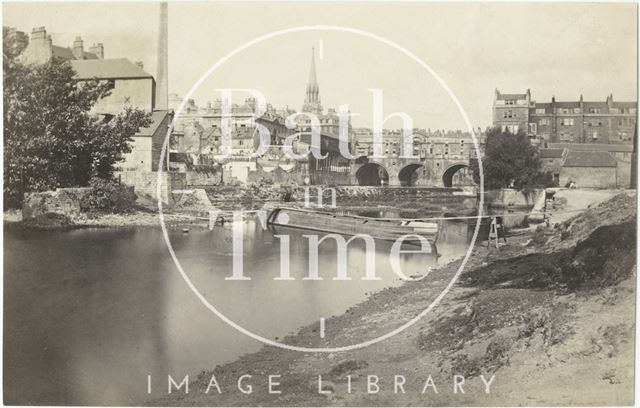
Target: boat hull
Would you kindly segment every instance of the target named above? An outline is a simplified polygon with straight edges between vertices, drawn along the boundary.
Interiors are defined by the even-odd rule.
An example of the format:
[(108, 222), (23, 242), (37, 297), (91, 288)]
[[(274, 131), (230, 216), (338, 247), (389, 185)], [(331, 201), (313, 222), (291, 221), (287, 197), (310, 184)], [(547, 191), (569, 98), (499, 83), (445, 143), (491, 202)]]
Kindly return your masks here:
[[(384, 219), (341, 214), (303, 209), (284, 207), (278, 207), (269, 211), (268, 224), (278, 226), (282, 226), (349, 235), (367, 234), (377, 239), (394, 241), (406, 235), (420, 235), (434, 244), (438, 229), (438, 223), (415, 220), (391, 219)], [(406, 237), (405, 242), (420, 242), (417, 237)]]

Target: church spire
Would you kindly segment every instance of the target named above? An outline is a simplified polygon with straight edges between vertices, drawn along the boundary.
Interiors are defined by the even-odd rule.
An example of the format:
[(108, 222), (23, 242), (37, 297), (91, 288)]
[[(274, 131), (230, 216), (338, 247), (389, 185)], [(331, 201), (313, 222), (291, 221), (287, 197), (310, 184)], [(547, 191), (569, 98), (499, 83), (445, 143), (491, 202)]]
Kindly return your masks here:
[(317, 80), (315, 64), (315, 51), (313, 47), (312, 49), (311, 62), (309, 75), (309, 79), (306, 90), (306, 95), (304, 104), (302, 110), (304, 112), (309, 112), (317, 114), (322, 114), (322, 109), (319, 92), (319, 86)]
[(318, 87), (317, 80), (315, 65), (315, 57), (314, 55), (315, 51), (313, 47), (312, 48), (311, 61), (309, 78), (308, 85), (310, 87)]

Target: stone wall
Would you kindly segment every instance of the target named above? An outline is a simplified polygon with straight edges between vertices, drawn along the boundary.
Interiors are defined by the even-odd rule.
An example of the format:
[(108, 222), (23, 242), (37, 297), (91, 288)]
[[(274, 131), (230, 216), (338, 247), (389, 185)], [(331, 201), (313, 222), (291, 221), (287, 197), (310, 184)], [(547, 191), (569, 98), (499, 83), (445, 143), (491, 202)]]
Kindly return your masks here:
[(199, 170), (187, 169), (186, 173), (186, 180), (187, 186), (215, 186), (221, 184), (223, 180), (222, 181), (223, 171), (205, 170)]
[(71, 216), (79, 215), (81, 211), (80, 205), (82, 198), (90, 192), (91, 188), (63, 188), (52, 191), (29, 193), (25, 194), (22, 211), (23, 218), (24, 220), (36, 217), (48, 213), (56, 213)]
[(545, 208), (546, 191), (542, 188), (533, 188), (531, 189), (518, 190), (512, 189), (502, 189), (485, 191), (484, 201), (484, 205), (487, 209), (485, 214), (492, 215), (504, 215), (502, 222), (506, 228), (510, 228), (522, 226), (526, 226), (533, 215), (536, 219), (542, 219), (542, 214)]
[[(357, 186), (337, 186), (335, 189), (337, 202), (340, 203), (358, 205), (366, 205), (372, 202), (381, 203), (392, 205), (400, 203), (415, 202), (421, 203), (439, 201), (448, 202), (468, 199), (477, 200), (475, 195), (468, 197), (454, 194), (462, 191), (461, 189), (439, 188), (399, 187), (379, 187)], [(315, 206), (317, 202), (318, 191), (317, 187), (323, 187), (323, 202), (329, 205), (331, 201), (331, 190), (326, 186), (308, 186), (310, 202)], [(304, 201), (305, 192), (304, 187), (299, 187), (295, 193), (297, 200)]]
[(295, 184), (302, 185), (304, 182), (304, 174), (295, 170), (288, 172), (279, 167), (274, 168), (272, 171), (266, 171), (260, 166), (258, 166), (255, 171), (252, 171), (248, 174), (247, 183), (260, 183), (283, 184)]
[[(143, 195), (156, 199), (157, 195), (158, 172), (130, 171), (122, 171), (115, 174), (116, 179), (123, 184), (134, 187), (136, 194)], [(173, 172), (163, 172), (161, 176), (161, 198), (163, 203), (172, 205), (173, 201), (171, 192), (175, 190), (183, 190), (187, 188), (187, 179), (185, 173)]]
[(617, 167), (564, 167), (560, 175), (560, 186), (564, 187), (569, 181), (573, 181), (577, 184), (578, 188), (615, 188), (618, 186), (617, 177)]
[(631, 181), (631, 160), (625, 160), (617, 159), (616, 177), (617, 187), (620, 188), (629, 188)]

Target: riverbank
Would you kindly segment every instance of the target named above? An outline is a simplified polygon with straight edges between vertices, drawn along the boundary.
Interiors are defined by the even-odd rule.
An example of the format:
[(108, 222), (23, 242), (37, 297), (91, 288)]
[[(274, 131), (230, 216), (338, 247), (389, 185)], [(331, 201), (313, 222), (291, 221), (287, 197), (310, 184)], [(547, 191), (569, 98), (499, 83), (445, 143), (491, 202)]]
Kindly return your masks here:
[[(629, 405), (633, 403), (634, 308), (635, 302), (635, 196), (621, 194), (551, 227), (538, 229), (532, 238), (512, 239), (499, 249), (476, 245), (460, 279), (437, 307), (412, 326), (396, 336), (368, 347), (341, 353), (300, 353), (267, 346), (260, 351), (205, 372), (190, 380), (190, 393), (175, 392), (167, 396), (151, 395), (150, 405), (289, 406), (556, 405)], [(460, 266), (459, 260), (436, 271), (435, 279), (383, 290), (341, 315), (326, 319), (327, 337), (320, 339), (317, 323), (281, 340), (288, 344), (309, 347), (329, 347), (360, 342), (388, 332), (426, 307)], [(252, 394), (239, 392), (237, 381), (241, 375), (251, 375)], [(268, 375), (280, 375), (277, 388), (281, 393), (268, 393)], [(464, 393), (452, 386), (453, 375), (465, 377)], [(488, 395), (483, 380), (493, 377)], [(222, 393), (210, 386), (213, 377)], [(375, 375), (379, 388), (367, 386), (374, 379)], [(430, 376), (439, 393), (428, 384)], [(402, 378), (403, 386), (398, 390), (397, 380)], [(320, 393), (318, 389), (319, 375), (322, 379)]]
[[(43, 217), (37, 217), (28, 221), (23, 221), (22, 216), (19, 211), (5, 211), (4, 216), (4, 220), (5, 226), (19, 226), (38, 229), (63, 229), (86, 228), (107, 228), (130, 227), (160, 227), (160, 218), (157, 212), (141, 211), (137, 211), (125, 214), (82, 214), (70, 217), (66, 216), (47, 214)], [(164, 218), (165, 222), (168, 227), (193, 227), (204, 228), (208, 227), (208, 221), (205, 214), (190, 214), (186, 213), (165, 213)]]

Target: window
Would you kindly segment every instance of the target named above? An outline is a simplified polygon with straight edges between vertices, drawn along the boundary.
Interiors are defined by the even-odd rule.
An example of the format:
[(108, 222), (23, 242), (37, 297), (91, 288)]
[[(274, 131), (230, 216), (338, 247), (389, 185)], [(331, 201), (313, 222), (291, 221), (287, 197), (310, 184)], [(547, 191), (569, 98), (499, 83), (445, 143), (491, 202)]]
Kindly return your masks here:
[(581, 109), (579, 108), (574, 108), (573, 111), (573, 113), (581, 113)]
[(598, 138), (598, 131), (596, 130), (597, 131), (593, 131), (592, 135), (592, 139), (594, 140), (597, 140)]
[(537, 113), (535, 114), (545, 114), (545, 109), (543, 108), (537, 108), (535, 112)]
[(562, 112), (560, 113), (567, 114), (571, 113), (570, 109), (566, 108), (564, 108), (560, 111)]
[(541, 124), (539, 125), (549, 125), (550, 123), (549, 119), (548, 118), (544, 118), (542, 119), (541, 119), (539, 123)]
[(598, 108), (590, 108), (588, 113), (597, 114), (601, 113), (601, 110)]
[(512, 110), (507, 110), (503, 112), (503, 118), (507, 119), (508, 118), (512, 118), (516, 117), (516, 116)]
[(447, 155), (449, 154), (449, 145), (446, 143), (445, 142), (444, 149), (444, 154)]
[(513, 100), (506, 100), (505, 103), (507, 105), (515, 105), (515, 102), (517, 101)]
[(561, 125), (564, 126), (570, 126), (574, 125), (574, 118), (564, 118), (562, 119), (561, 120)]
[(535, 123), (529, 123), (530, 133), (534, 135), (537, 134), (537, 124)]

